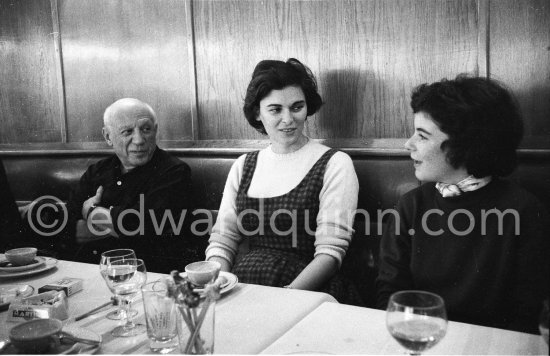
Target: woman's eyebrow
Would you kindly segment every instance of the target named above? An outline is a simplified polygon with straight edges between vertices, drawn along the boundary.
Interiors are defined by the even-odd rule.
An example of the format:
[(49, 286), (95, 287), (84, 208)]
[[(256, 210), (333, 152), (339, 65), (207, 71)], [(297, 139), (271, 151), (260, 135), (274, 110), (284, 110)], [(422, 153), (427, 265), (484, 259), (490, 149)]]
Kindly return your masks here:
[(415, 130), (423, 133), (427, 135), (430, 135), (431, 137), (432, 134), (424, 129), (422, 128), (418, 128)]

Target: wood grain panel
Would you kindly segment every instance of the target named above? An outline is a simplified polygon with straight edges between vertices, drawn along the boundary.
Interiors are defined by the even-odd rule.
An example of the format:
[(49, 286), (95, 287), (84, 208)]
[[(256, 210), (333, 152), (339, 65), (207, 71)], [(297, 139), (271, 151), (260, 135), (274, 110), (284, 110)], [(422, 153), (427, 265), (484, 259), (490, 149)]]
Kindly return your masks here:
[(49, 1), (39, 0), (0, 0), (0, 115), (1, 119), (0, 138), (0, 143), (45, 142), (61, 142), (60, 116), (58, 92), (58, 81), (56, 76), (55, 55), (51, 10)]
[(490, 59), (491, 77), (501, 80), (513, 90), (517, 96), (523, 111), (525, 120), (525, 137), (522, 146), (530, 145), (532, 141), (545, 140), (546, 146), (550, 148), (550, 2), (546, 0), (527, 0), (523, 1), (501, 0), (491, 1), (490, 44)]
[(106, 107), (121, 97), (136, 97), (150, 104), (155, 110), (159, 118), (159, 138), (167, 140), (178, 139), (192, 139), (192, 109), (195, 100), (191, 90), (193, 86), (189, 74), (188, 35), (187, 22), (190, 16), (186, 10), (186, 1), (172, 0), (58, 0), (65, 76), (69, 141), (101, 141), (102, 116)]
[(202, 139), (236, 139), (260, 137), (245, 121), (241, 108), (245, 91), (254, 67), (258, 61), (269, 58), (283, 60), (294, 56), (309, 66), (316, 75), (326, 104), (317, 116), (308, 121), (306, 132), (314, 138), (403, 137), (410, 135), (412, 124), (408, 104), (411, 87), (421, 83), (454, 76), (460, 72), (476, 72), (478, 56), (477, 34), (478, 30), (477, 2), (472, 0), (454, 1), (382, 1), (201, 1), (193, 2), (196, 46), (198, 106), (201, 123), (200, 134)]

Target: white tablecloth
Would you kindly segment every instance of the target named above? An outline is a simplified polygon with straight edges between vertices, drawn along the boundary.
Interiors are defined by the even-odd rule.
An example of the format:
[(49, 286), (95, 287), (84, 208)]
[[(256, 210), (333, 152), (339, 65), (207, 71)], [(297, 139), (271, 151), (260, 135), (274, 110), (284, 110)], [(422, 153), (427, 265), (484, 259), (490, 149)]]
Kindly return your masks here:
[[(323, 302), (335, 302), (334, 298), (327, 294), (244, 284), (239, 283), (235, 288), (223, 296), (218, 302), (216, 308), (216, 319), (215, 352), (226, 354), (254, 354), (258, 353), (273, 342)], [(98, 265), (87, 264), (67, 261), (59, 261), (57, 267), (49, 272), (23, 279), (7, 280), (0, 281), (3, 284), (31, 284), (35, 289), (65, 277), (78, 277), (84, 279), (84, 289), (69, 298), (69, 315), (76, 316), (108, 301), (112, 295), (100, 275)], [(101, 335), (104, 341), (100, 353), (113, 354), (150, 353), (146, 334), (129, 338), (113, 338), (109, 332), (119, 323), (105, 318), (105, 314), (113, 309), (107, 309), (99, 313), (77, 322), (76, 325), (85, 327)], [(9, 330), (16, 323), (6, 322), (7, 312), (0, 312), (0, 338), (6, 338)], [(139, 313), (135, 320), (144, 323), (143, 314), (143, 305), (136, 301), (135, 306)], [(156, 273), (148, 273), (148, 281), (153, 281), (164, 276)]]
[[(339, 304), (323, 303), (280, 338), (262, 352), (264, 354), (315, 353), (348, 354), (403, 354), (403, 349), (391, 336), (385, 326), (385, 311)], [(449, 322), (446, 336), (440, 343), (422, 354), (456, 354), (460, 355), (483, 354), (514, 355), (548, 355), (548, 347), (540, 336), (455, 322)]]

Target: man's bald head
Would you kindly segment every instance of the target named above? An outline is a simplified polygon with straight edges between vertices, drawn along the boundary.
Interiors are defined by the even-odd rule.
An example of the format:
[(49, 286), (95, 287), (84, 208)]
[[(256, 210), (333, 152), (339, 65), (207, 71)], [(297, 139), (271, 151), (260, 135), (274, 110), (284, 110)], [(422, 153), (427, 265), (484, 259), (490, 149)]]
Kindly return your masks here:
[(124, 98), (116, 101), (112, 104), (105, 110), (103, 118), (104, 126), (112, 126), (115, 120), (119, 117), (125, 116), (136, 117), (151, 117), (156, 124), (156, 114), (152, 108), (146, 103), (138, 99), (132, 98)]

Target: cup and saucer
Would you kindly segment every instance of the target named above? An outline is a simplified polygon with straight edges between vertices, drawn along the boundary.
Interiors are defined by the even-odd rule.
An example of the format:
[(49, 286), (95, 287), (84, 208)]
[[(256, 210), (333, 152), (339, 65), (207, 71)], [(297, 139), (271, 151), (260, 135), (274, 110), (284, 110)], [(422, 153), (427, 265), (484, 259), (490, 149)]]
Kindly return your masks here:
[(23, 248), (19, 248), (6, 251), (3, 258), (0, 258), (0, 279), (5, 279), (28, 276), (43, 272), (55, 267), (57, 260), (53, 258), (37, 256), (36, 257), (37, 249), (32, 247), (27, 247)]
[(237, 276), (230, 272), (220, 271), (221, 266), (218, 262), (210, 261), (200, 261), (189, 264), (185, 267), (185, 272), (180, 273), (181, 278), (186, 278), (195, 286), (194, 290), (200, 294), (204, 291), (204, 286), (214, 280), (220, 286), (220, 294), (225, 294), (234, 288), (238, 282)]

